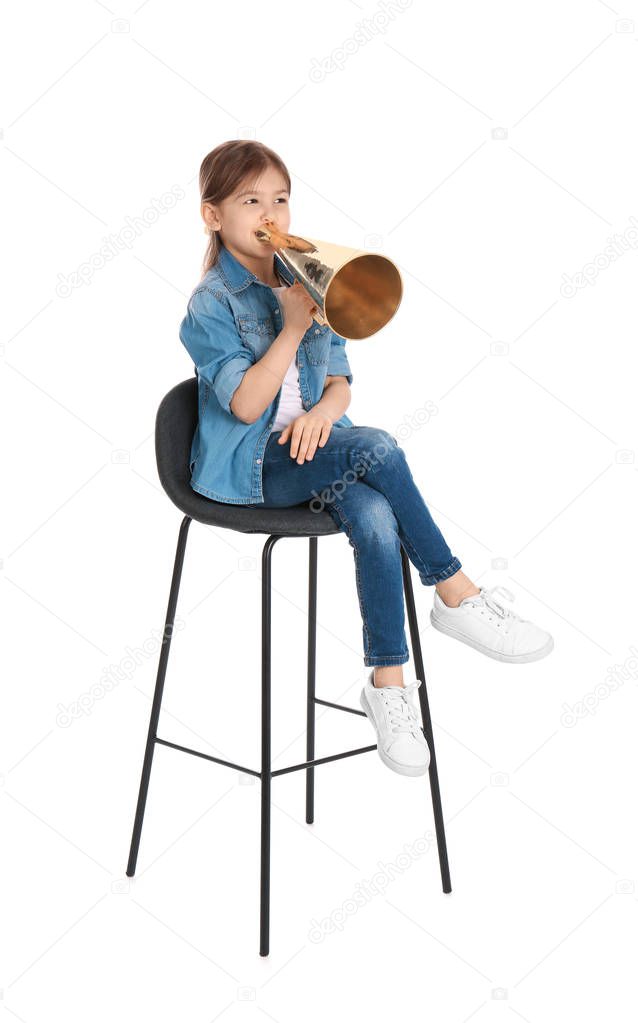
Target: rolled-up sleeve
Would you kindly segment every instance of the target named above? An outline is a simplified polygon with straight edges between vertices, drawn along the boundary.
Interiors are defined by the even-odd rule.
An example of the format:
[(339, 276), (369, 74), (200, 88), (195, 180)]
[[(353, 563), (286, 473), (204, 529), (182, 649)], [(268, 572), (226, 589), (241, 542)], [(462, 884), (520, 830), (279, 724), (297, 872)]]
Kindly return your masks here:
[(352, 384), (353, 377), (347, 356), (345, 350), (346, 340), (332, 332), (327, 371), (327, 376), (346, 376), (349, 384)]
[(198, 376), (210, 385), (221, 406), (229, 415), (235, 416), (230, 407), (231, 400), (247, 369), (254, 364), (254, 357), (250, 350), (243, 344), (232, 313), (228, 305), (208, 289), (201, 289), (193, 294), (188, 304), (187, 312), (180, 326), (179, 336), (196, 366)]

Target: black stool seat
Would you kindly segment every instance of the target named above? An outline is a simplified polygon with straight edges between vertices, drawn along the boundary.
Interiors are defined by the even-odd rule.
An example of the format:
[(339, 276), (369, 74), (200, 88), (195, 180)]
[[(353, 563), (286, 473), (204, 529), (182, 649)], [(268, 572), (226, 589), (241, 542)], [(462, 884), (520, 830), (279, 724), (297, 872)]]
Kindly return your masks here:
[[(126, 875), (135, 875), (155, 746), (185, 753), (261, 779), (260, 897), (259, 955), (269, 955), (270, 911), (270, 840), (271, 784), (275, 777), (303, 770), (306, 780), (305, 823), (314, 823), (314, 776), (316, 767), (377, 750), (376, 743), (317, 758), (315, 754), (316, 707), (321, 706), (365, 717), (363, 709), (321, 699), (316, 693), (317, 588), (318, 536), (341, 532), (328, 511), (312, 512), (309, 503), (280, 509), (266, 509), (216, 502), (196, 493), (190, 485), (190, 450), (198, 413), (197, 381), (193, 378), (176, 385), (161, 402), (156, 419), (156, 457), (161, 484), (172, 502), (185, 514), (179, 532), (134, 821)], [(157, 735), (164, 686), (189, 529), (192, 520), (241, 532), (268, 534), (261, 556), (261, 736), (260, 769), (230, 761)], [(306, 760), (272, 770), (271, 708), (272, 550), (281, 537), (308, 537), (308, 564)], [(401, 546), (402, 575), (416, 675), (423, 682), (418, 691), (423, 731), (430, 750), (429, 778), (443, 892), (450, 893), (451, 885), (432, 726), (409, 563), (405, 548)], [(218, 630), (224, 643), (223, 624)]]
[(161, 483), (168, 496), (182, 512), (197, 521), (242, 532), (301, 537), (322, 536), (341, 532), (328, 511), (317, 512), (310, 509), (309, 501), (292, 507), (269, 509), (217, 502), (199, 494), (191, 488), (189, 463), (191, 443), (197, 423), (197, 379), (192, 378), (177, 385), (164, 397), (157, 412), (155, 436), (157, 466)]

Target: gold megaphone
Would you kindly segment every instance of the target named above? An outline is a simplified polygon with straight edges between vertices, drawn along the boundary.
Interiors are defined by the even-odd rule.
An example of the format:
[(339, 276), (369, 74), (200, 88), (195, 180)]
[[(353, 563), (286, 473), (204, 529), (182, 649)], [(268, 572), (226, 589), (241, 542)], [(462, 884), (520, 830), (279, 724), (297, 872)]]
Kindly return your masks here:
[(320, 323), (326, 324), (338, 335), (346, 339), (366, 339), (382, 329), (394, 315), (402, 298), (402, 280), (398, 268), (391, 260), (382, 255), (312, 239), (306, 239), (280, 232), (270, 220), (254, 233), (260, 241), (267, 242), (275, 249), (275, 254), (293, 277), (302, 284), (316, 304), (318, 311), (312, 317)]

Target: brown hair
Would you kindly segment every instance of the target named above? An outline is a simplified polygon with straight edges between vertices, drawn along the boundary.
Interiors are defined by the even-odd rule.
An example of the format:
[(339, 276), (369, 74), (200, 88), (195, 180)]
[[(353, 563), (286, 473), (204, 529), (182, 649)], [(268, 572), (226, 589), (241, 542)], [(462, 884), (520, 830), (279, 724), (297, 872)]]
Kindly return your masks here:
[[(244, 181), (256, 181), (269, 165), (280, 171), (285, 180), (289, 194), (291, 189), (290, 175), (282, 159), (272, 150), (261, 142), (250, 140), (231, 140), (219, 145), (204, 158), (200, 168), (199, 181), (201, 204), (207, 203), (218, 204), (236, 191)], [(218, 231), (211, 231), (202, 266), (204, 276), (217, 262), (221, 245)]]

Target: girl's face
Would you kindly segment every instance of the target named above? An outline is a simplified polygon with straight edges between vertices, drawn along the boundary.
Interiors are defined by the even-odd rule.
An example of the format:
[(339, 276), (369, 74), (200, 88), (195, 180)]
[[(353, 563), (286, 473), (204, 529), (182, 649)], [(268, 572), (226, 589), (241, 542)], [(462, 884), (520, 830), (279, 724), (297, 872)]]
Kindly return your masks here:
[(219, 231), (222, 243), (232, 252), (250, 260), (264, 258), (272, 262), (273, 248), (269, 243), (257, 240), (255, 233), (266, 220), (271, 220), (282, 232), (288, 232), (290, 223), (289, 195), (285, 181), (279, 171), (269, 165), (256, 182), (242, 182), (233, 194), (216, 206), (206, 204), (201, 211), (208, 226)]

